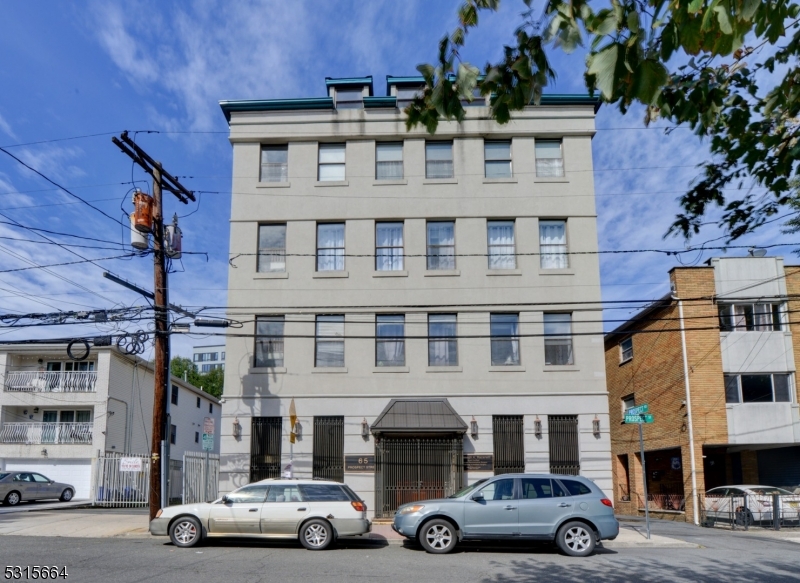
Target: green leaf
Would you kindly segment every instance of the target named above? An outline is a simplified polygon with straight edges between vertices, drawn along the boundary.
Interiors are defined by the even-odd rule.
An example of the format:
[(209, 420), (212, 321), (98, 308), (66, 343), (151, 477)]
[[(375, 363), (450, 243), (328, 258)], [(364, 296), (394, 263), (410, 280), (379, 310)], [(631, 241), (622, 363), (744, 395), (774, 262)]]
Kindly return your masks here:
[(691, 55), (696, 55), (700, 52), (700, 48), (703, 40), (703, 34), (701, 30), (702, 19), (698, 16), (691, 19), (679, 28), (679, 46), (682, 46), (687, 53)]
[(637, 12), (633, 11), (628, 13), (627, 20), (627, 25), (630, 31), (634, 34), (638, 34), (640, 28), (639, 21), (639, 16)]
[(619, 45), (615, 43), (610, 45), (598, 53), (589, 56), (587, 59), (589, 67), (587, 73), (594, 76), (595, 80), (595, 84), (605, 98), (610, 101), (612, 97), (615, 83), (615, 74), (619, 53)]
[(762, 0), (741, 0), (741, 6), (739, 14), (740, 18), (748, 22), (752, 20), (756, 13)]
[(634, 73), (633, 80), (633, 90), (635, 97), (643, 103), (648, 104), (654, 104), (661, 89), (666, 83), (669, 77), (668, 70), (658, 61), (649, 59), (641, 62)]
[(458, 69), (456, 79), (456, 83), (459, 95), (462, 99), (466, 99), (471, 102), (473, 99), (473, 91), (477, 84), (477, 80), (480, 73), (479, 69), (467, 63), (460, 63)]
[(691, 0), (688, 5), (687, 9), (689, 13), (697, 13), (701, 10), (703, 6), (704, 0)]
[(721, 4), (714, 7), (714, 11), (715, 11), (717, 15), (717, 19), (720, 29), (724, 34), (729, 35), (733, 35), (733, 29), (731, 24), (730, 17), (727, 6)]

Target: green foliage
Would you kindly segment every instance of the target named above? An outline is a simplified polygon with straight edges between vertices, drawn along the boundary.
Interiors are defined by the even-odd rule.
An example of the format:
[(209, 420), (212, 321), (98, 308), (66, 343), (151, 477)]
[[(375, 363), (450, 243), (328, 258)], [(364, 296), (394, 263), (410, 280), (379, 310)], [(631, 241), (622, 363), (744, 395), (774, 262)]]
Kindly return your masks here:
[(224, 382), (224, 371), (221, 369), (215, 369), (206, 373), (201, 373), (190, 359), (181, 357), (174, 357), (170, 362), (170, 368), (171, 374), (182, 379), (197, 387), (202, 389), (217, 398), (222, 397)]
[[(408, 130), (420, 124), (434, 134), (440, 119), (463, 121), (465, 113), (460, 99), (470, 99), (477, 84), (483, 95), (490, 95), (491, 115), (500, 123), (508, 123), (512, 112), (539, 102), (542, 91), (556, 76), (546, 57), (545, 49), (558, 48), (568, 53), (584, 43), (584, 35), (591, 41), (584, 74), (588, 91), (625, 114), (635, 102), (646, 106), (645, 124), (662, 117), (675, 124), (687, 124), (701, 137), (710, 137), (711, 161), (703, 163), (700, 177), (681, 199), (682, 210), (669, 231), (688, 237), (698, 232), (704, 215), (715, 205), (723, 208), (721, 223), (731, 241), (764, 224), (790, 201), (789, 179), (797, 173), (800, 96), (800, 33), (798, 23), (799, 6), (790, 0), (609, 0), (605, 6), (586, 0), (549, 0), (543, 22), (534, 19), (531, 11), (523, 13), (521, 26), (515, 31), (516, 46), (504, 46), (502, 61), (485, 65), (482, 81), (473, 65), (461, 61), (459, 53), (471, 28), (478, 26), (481, 11), (497, 11), (500, 0), (466, 0), (459, 11), (459, 28), (440, 42), (438, 64), (418, 66), (425, 80), (425, 89), (406, 110)], [(723, 191), (735, 184), (740, 188), (744, 185), (767, 188), (769, 195), (727, 199)], [(757, 62), (760, 47), (774, 45), (773, 55)], [(764, 80), (770, 81), (779, 64), (782, 77), (764, 88)], [(745, 39), (753, 40), (754, 46), (745, 46)]]

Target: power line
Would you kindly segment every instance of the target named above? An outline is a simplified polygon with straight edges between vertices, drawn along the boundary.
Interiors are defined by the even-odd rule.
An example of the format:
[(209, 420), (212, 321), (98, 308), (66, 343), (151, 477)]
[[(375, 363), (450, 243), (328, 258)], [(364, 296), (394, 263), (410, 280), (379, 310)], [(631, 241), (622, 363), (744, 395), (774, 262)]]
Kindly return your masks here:
[(87, 259), (75, 261), (58, 263), (46, 265), (35, 265), (28, 267), (0, 270), (0, 273), (16, 272), (36, 269), (40, 269), (86, 263), (93, 263), (97, 261), (101, 261), (117, 259), (129, 258), (141, 255), (140, 254), (134, 253), (127, 253), (129, 254), (115, 256), (91, 259)]

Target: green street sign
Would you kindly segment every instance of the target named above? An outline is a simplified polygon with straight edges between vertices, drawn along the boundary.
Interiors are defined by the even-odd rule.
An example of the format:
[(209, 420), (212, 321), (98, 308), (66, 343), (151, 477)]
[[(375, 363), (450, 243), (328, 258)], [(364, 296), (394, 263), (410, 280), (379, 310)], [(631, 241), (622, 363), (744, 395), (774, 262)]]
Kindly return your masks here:
[(649, 408), (648, 404), (643, 404), (629, 409), (624, 413), (627, 415), (640, 415), (648, 412)]
[(212, 451), (214, 448), (214, 435), (212, 434), (203, 433), (202, 438), (202, 446), (204, 450)]
[(652, 414), (648, 414), (636, 415), (626, 414), (624, 418), (624, 423), (629, 424), (649, 424), (654, 422), (654, 418)]

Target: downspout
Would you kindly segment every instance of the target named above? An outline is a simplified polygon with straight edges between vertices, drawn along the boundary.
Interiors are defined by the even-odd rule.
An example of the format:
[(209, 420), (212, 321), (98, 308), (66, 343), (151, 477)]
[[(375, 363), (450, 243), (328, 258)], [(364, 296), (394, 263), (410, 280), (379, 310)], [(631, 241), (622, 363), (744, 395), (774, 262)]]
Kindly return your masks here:
[(681, 333), (681, 337), (683, 368), (685, 384), (686, 405), (688, 424), (692, 486), (693, 520), (695, 525), (699, 527), (697, 484), (695, 450), (691, 404), (690, 389), (689, 371), (684, 322), (683, 306), (682, 301), (677, 296), (673, 286), (672, 295), (672, 299), (677, 300), (679, 311), (679, 322)]

